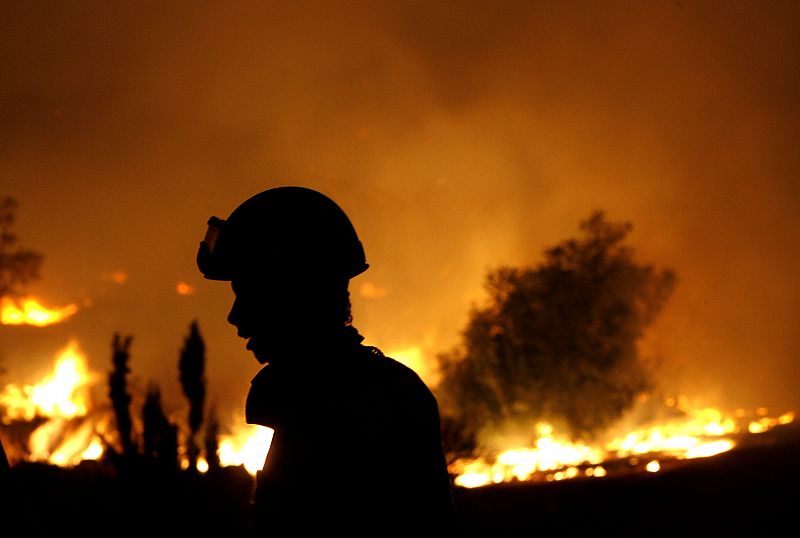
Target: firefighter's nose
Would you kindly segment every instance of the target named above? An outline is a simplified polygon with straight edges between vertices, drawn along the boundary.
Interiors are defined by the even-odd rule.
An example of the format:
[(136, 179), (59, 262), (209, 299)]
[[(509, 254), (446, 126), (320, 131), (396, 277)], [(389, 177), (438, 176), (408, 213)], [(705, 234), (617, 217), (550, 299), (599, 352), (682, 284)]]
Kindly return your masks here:
[(234, 302), (228, 315), (227, 318), (228, 323), (238, 328), (240, 320), (240, 308), (238, 304), (238, 301), (234, 301)]

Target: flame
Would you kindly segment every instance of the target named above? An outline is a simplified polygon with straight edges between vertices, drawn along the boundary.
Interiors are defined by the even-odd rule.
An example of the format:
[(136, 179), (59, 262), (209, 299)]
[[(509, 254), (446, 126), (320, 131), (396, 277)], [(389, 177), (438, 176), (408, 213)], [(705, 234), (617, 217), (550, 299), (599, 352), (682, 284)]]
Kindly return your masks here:
[[(39, 382), (32, 385), (6, 385), (0, 393), (0, 406), (4, 422), (8, 424), (15, 420), (33, 421), (36, 417), (47, 419), (33, 431), (29, 438), (27, 460), (41, 461), (60, 466), (76, 465), (82, 461), (100, 459), (104, 453), (104, 443), (100, 434), (110, 429), (107, 416), (92, 411), (88, 393), (89, 385), (98, 377), (89, 370), (87, 356), (80, 351), (77, 341), (72, 340), (57, 354), (52, 371)], [(237, 429), (235, 434), (221, 436), (218, 455), (222, 466), (243, 465), (252, 476), (263, 467), (271, 442), (273, 433), (271, 429), (254, 426), (242, 426)], [(206, 459), (201, 457), (196, 461), (199, 472), (207, 472), (209, 467)]]
[(0, 406), (5, 407), (5, 416), (14, 419), (31, 420), (37, 416), (46, 417), (72, 418), (85, 415), (88, 410), (88, 397), (86, 389), (92, 378), (88, 369), (86, 356), (80, 351), (77, 341), (72, 340), (58, 353), (52, 373), (47, 374), (38, 384), (19, 386), (12, 383), (6, 386), (0, 396)]
[[(735, 448), (734, 435), (746, 432), (757, 434), (794, 421), (795, 413), (789, 412), (772, 418), (764, 407), (750, 414), (739, 408), (729, 416), (714, 408), (690, 409), (677, 399), (667, 403), (683, 411), (682, 418), (665, 421), (627, 432), (604, 444), (591, 445), (572, 441), (558, 435), (551, 424), (542, 421), (535, 426), (531, 446), (513, 446), (501, 451), (493, 458), (456, 459), (449, 467), (457, 486), (472, 488), (502, 482), (535, 480), (560, 481), (581, 477), (600, 478), (619, 471), (620, 464), (653, 473), (660, 472), (671, 460), (710, 457)], [(6, 385), (0, 393), (0, 405), (3, 421), (46, 419), (30, 436), (28, 459), (62, 466), (75, 465), (84, 460), (95, 460), (103, 457), (105, 444), (100, 433), (109, 430), (108, 417), (91, 412), (88, 387), (98, 377), (89, 370), (87, 357), (79, 348), (77, 341), (73, 340), (57, 354), (52, 371), (34, 385)], [(272, 429), (246, 425), (240, 420), (233, 434), (220, 436), (218, 455), (222, 466), (243, 466), (253, 476), (262, 468), (269, 451), (273, 435)], [(392, 354), (411, 367), (423, 358), (420, 348), (409, 348)], [(208, 462), (200, 456), (196, 468), (201, 472), (208, 472)]]
[(775, 426), (788, 424), (794, 421), (794, 412), (788, 412), (776, 418), (768, 417), (766, 409), (760, 408), (755, 411), (759, 418), (750, 422), (745, 429), (741, 424), (747, 413), (738, 409), (731, 418), (713, 407), (696, 410), (683, 409), (687, 416), (680, 420), (667, 421), (632, 431), (601, 446), (590, 446), (561, 439), (554, 435), (552, 426), (546, 423), (538, 423), (535, 429), (537, 436), (533, 447), (514, 447), (501, 452), (493, 459), (481, 458), (455, 460), (450, 466), (450, 472), (457, 476), (454, 481), (456, 485), (467, 488), (478, 487), (494, 483), (532, 480), (543, 476), (548, 481), (570, 479), (581, 475), (579, 468), (584, 467), (583, 477), (607, 477), (608, 469), (598, 463), (627, 457), (629, 465), (640, 466), (640, 456), (651, 456), (645, 460), (644, 470), (654, 473), (663, 469), (663, 459), (693, 459), (713, 456), (733, 449), (737, 443), (730, 437), (746, 429), (752, 434), (767, 431)]
[(555, 479), (572, 478), (578, 475), (577, 465), (588, 463), (599, 464), (605, 456), (605, 452), (581, 443), (575, 443), (556, 437), (550, 424), (542, 422), (536, 425), (538, 437), (533, 448), (513, 448), (500, 453), (492, 465), (480, 459), (464, 462), (463, 470), (456, 461), (451, 470), (458, 475), (455, 480), (456, 485), (467, 487), (476, 487), (493, 483), (507, 482), (512, 480), (527, 481), (537, 472), (550, 471), (566, 467), (564, 474), (554, 474)]
[(97, 460), (101, 458), (104, 452), (104, 447), (102, 443), (99, 439), (95, 437), (91, 441), (87, 447), (81, 452), (80, 456), (80, 460), (84, 461), (89, 460)]
[(207, 460), (203, 457), (199, 457), (196, 464), (196, 467), (199, 472), (204, 473), (208, 472), (209, 468), (209, 465)]
[(37, 417), (48, 419), (31, 434), (29, 441), (30, 460), (45, 461), (57, 465), (72, 465), (84, 460), (101, 458), (104, 450), (103, 444), (97, 433), (98, 425), (92, 420), (84, 420), (90, 409), (88, 389), (96, 377), (89, 371), (87, 358), (80, 350), (77, 341), (72, 340), (57, 354), (53, 370), (37, 384), (20, 386), (12, 384), (7, 385), (0, 394), (0, 407), (4, 408), (4, 420), (32, 420)]
[(84, 389), (90, 379), (86, 356), (78, 348), (77, 341), (72, 341), (60, 354), (57, 358), (53, 373), (48, 376), (40, 383), (32, 387), (30, 393), (30, 400), (44, 416), (68, 418), (85, 415), (88, 410), (88, 403)]
[(719, 437), (739, 432), (738, 422), (732, 417), (726, 417), (718, 410), (710, 407), (697, 410), (685, 410), (689, 415), (681, 420), (666, 422), (631, 432), (620, 439), (616, 439), (607, 444), (606, 449), (621, 456), (638, 455), (655, 452), (659, 452), (681, 458), (703, 457), (703, 454), (714, 455), (734, 447), (733, 442), (720, 442)]
[(48, 308), (44, 306), (35, 297), (27, 297), (20, 299), (18, 303), (8, 297), (3, 297), (0, 301), (0, 323), (7, 325), (30, 325), (42, 327), (61, 322), (68, 318), (77, 312), (78, 306), (73, 303), (63, 307)]
[(778, 425), (784, 425), (793, 422), (795, 417), (794, 412), (788, 412), (775, 419), (770, 417), (764, 416), (755, 421), (751, 421), (748, 426), (748, 431), (751, 433), (762, 433)]
[(250, 474), (254, 475), (263, 468), (271, 443), (274, 431), (270, 428), (248, 425), (240, 427), (234, 435), (222, 435), (220, 438), (218, 455), (222, 466), (232, 466), (243, 465)]

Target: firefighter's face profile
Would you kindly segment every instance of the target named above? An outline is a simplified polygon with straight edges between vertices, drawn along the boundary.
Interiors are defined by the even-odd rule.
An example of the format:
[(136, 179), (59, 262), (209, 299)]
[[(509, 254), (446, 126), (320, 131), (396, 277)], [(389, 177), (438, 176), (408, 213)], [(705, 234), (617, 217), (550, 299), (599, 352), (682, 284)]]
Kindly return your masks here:
[(236, 279), (231, 282), (235, 298), (228, 317), (228, 322), (236, 327), (238, 336), (249, 341), (245, 347), (252, 352), (260, 363), (265, 363), (278, 351), (284, 350), (296, 337), (298, 325), (296, 300), (292, 291), (292, 286), (280, 281), (268, 281), (253, 279)]

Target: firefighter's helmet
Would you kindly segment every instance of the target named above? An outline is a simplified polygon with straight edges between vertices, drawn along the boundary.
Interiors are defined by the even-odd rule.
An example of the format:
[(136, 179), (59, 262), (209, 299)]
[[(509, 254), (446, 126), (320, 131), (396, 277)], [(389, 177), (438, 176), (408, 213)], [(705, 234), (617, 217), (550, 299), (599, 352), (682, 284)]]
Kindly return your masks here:
[(210, 217), (205, 239), (201, 242), (197, 257), (197, 264), (204, 277), (211, 280), (232, 280), (236, 277), (275, 274), (289, 276), (314, 275), (350, 279), (364, 272), (368, 267), (362, 245), (349, 218), (333, 200), (317, 191), (303, 187), (285, 186), (266, 190), (251, 197), (236, 208), (225, 221), (216, 217)]

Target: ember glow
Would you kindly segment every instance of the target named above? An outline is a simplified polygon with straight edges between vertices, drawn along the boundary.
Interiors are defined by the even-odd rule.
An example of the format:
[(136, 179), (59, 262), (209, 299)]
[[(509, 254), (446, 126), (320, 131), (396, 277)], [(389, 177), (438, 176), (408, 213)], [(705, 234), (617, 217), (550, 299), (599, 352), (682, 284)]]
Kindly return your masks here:
[(128, 275), (126, 271), (120, 269), (108, 272), (101, 273), (101, 279), (105, 281), (113, 282), (114, 284), (121, 285), (125, 284), (128, 280)]
[(610, 462), (627, 460), (629, 465), (652, 473), (659, 472), (666, 460), (681, 460), (713, 456), (730, 450), (736, 446), (733, 435), (747, 432), (751, 434), (765, 432), (775, 426), (788, 424), (794, 421), (794, 412), (788, 412), (776, 418), (768, 417), (765, 409), (759, 409), (760, 418), (747, 422), (745, 413), (739, 411), (728, 417), (717, 409), (707, 408), (698, 410), (684, 409), (684, 418), (663, 421), (644, 428), (631, 431), (604, 444), (592, 446), (571, 442), (554, 434), (552, 426), (542, 422), (536, 426), (536, 439), (532, 447), (508, 448), (493, 458), (460, 459), (452, 463), (450, 469), (458, 486), (469, 488), (504, 482), (538, 480), (557, 481), (581, 476), (592, 477), (607, 476)]
[(61, 322), (68, 318), (76, 313), (78, 308), (76, 304), (72, 303), (62, 307), (49, 308), (42, 305), (39, 300), (33, 297), (20, 298), (17, 302), (9, 297), (3, 297), (0, 301), (0, 322), (4, 325), (30, 325), (42, 327)]
[(176, 292), (180, 295), (193, 295), (196, 291), (195, 287), (181, 281), (176, 286)]

